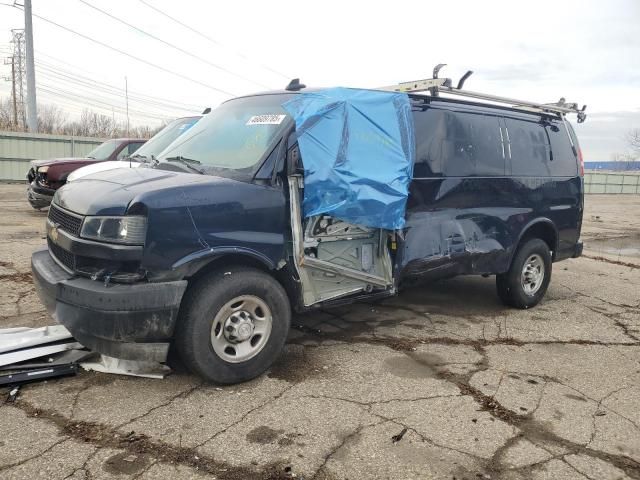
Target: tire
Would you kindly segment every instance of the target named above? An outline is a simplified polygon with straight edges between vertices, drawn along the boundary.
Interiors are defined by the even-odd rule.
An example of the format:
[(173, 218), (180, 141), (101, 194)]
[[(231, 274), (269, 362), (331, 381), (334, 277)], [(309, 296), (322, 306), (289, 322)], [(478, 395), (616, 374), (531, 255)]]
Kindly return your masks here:
[(289, 331), (291, 312), (289, 300), (283, 287), (271, 276), (260, 270), (247, 267), (228, 267), (212, 272), (199, 280), (187, 291), (182, 301), (177, 323), (174, 343), (178, 353), (187, 368), (207, 381), (222, 384), (229, 384), (243, 382), (257, 377), (270, 367), (281, 353)]
[[(505, 305), (521, 309), (528, 309), (538, 304), (544, 296), (551, 280), (552, 268), (551, 254), (548, 245), (541, 239), (535, 238), (527, 241), (520, 246), (512, 263), (509, 270), (505, 273), (496, 275), (496, 284), (498, 296)], [(527, 266), (527, 272), (524, 271)]]

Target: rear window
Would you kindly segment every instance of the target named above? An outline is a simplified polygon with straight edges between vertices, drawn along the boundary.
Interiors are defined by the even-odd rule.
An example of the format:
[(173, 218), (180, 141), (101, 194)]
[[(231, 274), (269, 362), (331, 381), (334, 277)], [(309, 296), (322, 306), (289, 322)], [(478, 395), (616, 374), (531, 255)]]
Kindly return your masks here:
[(555, 122), (545, 127), (550, 139), (552, 154), (551, 168), (553, 176), (574, 176), (578, 175), (578, 169), (577, 158), (575, 154), (570, 140), (566, 130), (563, 124)]
[(511, 174), (515, 176), (552, 176), (551, 159), (551, 150), (549, 136), (543, 124), (535, 121), (505, 118), (505, 122), (508, 132), (508, 136), (510, 143), (509, 147), (511, 154)]
[(505, 123), (508, 129), (511, 152), (511, 167), (513, 176), (574, 176), (578, 175), (577, 166), (577, 160), (572, 147), (571, 142), (563, 124), (555, 121), (551, 123), (506, 118)]
[(414, 169), (414, 178), (449, 176), (501, 176), (505, 174), (505, 164), (500, 136), (500, 127), (498, 117), (477, 113), (442, 110), (432, 107), (414, 111), (414, 122), (416, 134), (416, 163)]

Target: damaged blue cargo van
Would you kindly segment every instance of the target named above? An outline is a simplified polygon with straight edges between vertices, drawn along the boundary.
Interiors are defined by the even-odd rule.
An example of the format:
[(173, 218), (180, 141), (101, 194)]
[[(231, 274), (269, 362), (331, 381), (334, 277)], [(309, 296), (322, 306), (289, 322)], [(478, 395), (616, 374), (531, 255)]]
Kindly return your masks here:
[(393, 91), (339, 89), (310, 90), (293, 81), (286, 90), (241, 97), (225, 102), (190, 129), (150, 168), (111, 170), (84, 177), (59, 189), (54, 198), (47, 219), (47, 248), (33, 253), (32, 268), (37, 289), (49, 312), (88, 348), (118, 358), (165, 361), (171, 345), (190, 369), (210, 382), (237, 383), (260, 375), (276, 360), (287, 338), (292, 311), (393, 295), (406, 280), (416, 278), (438, 279), (463, 274), (496, 276), (497, 293), (506, 306), (532, 308), (543, 298), (551, 279), (552, 263), (581, 255), (580, 231), (583, 212), (582, 160), (577, 138), (565, 115), (574, 112), (583, 120), (584, 112), (572, 104), (541, 105), (496, 98), (491, 103), (463, 98), (448, 83), (426, 83), (424, 88), (400, 86)]

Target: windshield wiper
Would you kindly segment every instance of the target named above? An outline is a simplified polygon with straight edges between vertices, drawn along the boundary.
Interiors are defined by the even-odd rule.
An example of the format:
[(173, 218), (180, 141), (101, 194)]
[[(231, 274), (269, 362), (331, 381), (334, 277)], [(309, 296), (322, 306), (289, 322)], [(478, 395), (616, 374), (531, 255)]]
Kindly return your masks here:
[(88, 156), (85, 158), (94, 159), (96, 158), (92, 156)]
[(144, 155), (136, 153), (136, 154), (131, 155), (129, 158), (133, 159), (138, 158), (145, 158), (143, 159), (149, 158), (145, 155)]
[(171, 157), (168, 157), (163, 160), (170, 162), (178, 162), (184, 165), (190, 169), (200, 174), (204, 174), (204, 171), (193, 166), (195, 164), (199, 165), (202, 163), (198, 160), (192, 159), (182, 156), (175, 156)]

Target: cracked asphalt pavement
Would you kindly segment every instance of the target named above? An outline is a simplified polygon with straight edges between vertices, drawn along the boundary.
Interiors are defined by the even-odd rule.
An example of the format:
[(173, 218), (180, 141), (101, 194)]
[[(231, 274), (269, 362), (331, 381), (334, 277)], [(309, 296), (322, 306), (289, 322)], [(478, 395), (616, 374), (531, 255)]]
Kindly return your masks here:
[[(0, 404), (0, 479), (218, 478), (223, 479), (345, 479), (382, 478), (405, 479), (640, 479), (640, 196), (608, 196), (588, 195), (584, 231), (586, 257), (554, 264), (554, 277), (544, 302), (529, 311), (509, 310), (498, 302), (492, 278), (466, 277), (408, 288), (400, 296), (373, 304), (358, 304), (296, 316), (284, 356), (267, 374), (246, 384), (222, 387), (203, 384), (200, 379), (180, 370), (163, 380), (138, 379), (90, 372), (24, 387), (17, 402)], [(29, 269), (31, 251), (44, 243), (44, 212), (34, 212), (25, 201), (25, 185), (0, 185), (0, 327), (52, 324), (34, 292)]]

